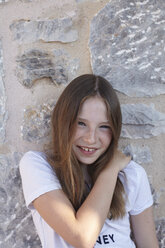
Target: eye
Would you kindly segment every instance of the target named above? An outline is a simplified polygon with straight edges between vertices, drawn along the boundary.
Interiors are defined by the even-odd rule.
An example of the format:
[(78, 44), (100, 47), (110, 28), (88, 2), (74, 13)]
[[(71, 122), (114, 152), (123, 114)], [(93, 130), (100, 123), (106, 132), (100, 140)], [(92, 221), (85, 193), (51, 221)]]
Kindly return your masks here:
[(84, 122), (80, 121), (78, 121), (78, 125), (81, 126), (86, 126)]
[(110, 126), (106, 125), (101, 125), (100, 128), (106, 129), (110, 129)]

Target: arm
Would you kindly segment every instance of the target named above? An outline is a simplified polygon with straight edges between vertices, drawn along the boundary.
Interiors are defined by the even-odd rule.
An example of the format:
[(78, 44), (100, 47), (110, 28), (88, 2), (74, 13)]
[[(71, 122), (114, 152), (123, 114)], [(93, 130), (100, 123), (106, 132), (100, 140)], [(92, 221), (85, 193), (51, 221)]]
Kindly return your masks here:
[(137, 215), (131, 215), (131, 221), (134, 237), (136, 242), (137, 248), (158, 248), (158, 244), (156, 236), (154, 221), (153, 216), (153, 211), (152, 207), (149, 207), (149, 208), (145, 210), (141, 213)]
[(75, 212), (74, 208), (62, 190), (54, 190), (43, 195), (34, 200), (33, 204), (39, 213), (50, 226), (71, 245), (78, 248), (89, 248), (93, 247), (95, 243), (107, 216), (111, 202), (114, 190), (116, 183), (118, 172), (128, 163), (130, 159), (118, 154), (112, 161), (101, 173), (98, 177), (90, 193), (80, 208)]

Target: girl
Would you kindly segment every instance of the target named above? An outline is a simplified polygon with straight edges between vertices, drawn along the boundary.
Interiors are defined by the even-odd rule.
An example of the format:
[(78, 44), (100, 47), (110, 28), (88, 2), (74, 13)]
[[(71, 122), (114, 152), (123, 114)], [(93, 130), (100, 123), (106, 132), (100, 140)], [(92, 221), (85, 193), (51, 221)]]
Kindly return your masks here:
[[(51, 156), (38, 152), (31, 151), (26, 153), (23, 157), (20, 163), (20, 170), (24, 194), (27, 207), (31, 210), (34, 223), (41, 241), (43, 248), (69, 248), (73, 247), (80, 248), (102, 248), (106, 247), (123, 248), (158, 248), (154, 226), (152, 211), (152, 206), (153, 202), (147, 177), (144, 169), (117, 150), (117, 147), (121, 129), (121, 112), (119, 102), (115, 92), (109, 83), (103, 77), (87, 74), (74, 79), (65, 89), (57, 102), (53, 112), (52, 119), (54, 146), (53, 151)], [(135, 240), (134, 242), (131, 238), (131, 226)]]

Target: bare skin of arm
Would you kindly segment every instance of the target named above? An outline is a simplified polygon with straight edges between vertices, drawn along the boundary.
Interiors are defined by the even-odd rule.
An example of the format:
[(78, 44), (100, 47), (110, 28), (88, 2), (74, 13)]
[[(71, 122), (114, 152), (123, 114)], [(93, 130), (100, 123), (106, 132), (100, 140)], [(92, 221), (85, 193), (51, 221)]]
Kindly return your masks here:
[(71, 203), (66, 196), (62, 190), (54, 190), (44, 194), (34, 200), (33, 204), (36, 209), (43, 218), (63, 239), (76, 248), (92, 248), (94, 245), (101, 230), (107, 216), (112, 199), (113, 194), (116, 183), (117, 178), (119, 171), (123, 169), (129, 162), (130, 158), (126, 156), (119, 152), (117, 152), (112, 160), (107, 166), (100, 174), (97, 179), (91, 191), (86, 199), (76, 213)]
[(137, 215), (132, 215), (131, 217), (131, 221), (133, 232), (135, 239), (137, 247), (138, 248), (159, 248), (156, 236), (155, 227), (153, 216), (153, 211), (152, 207), (149, 207), (149, 208), (145, 210), (141, 213)]

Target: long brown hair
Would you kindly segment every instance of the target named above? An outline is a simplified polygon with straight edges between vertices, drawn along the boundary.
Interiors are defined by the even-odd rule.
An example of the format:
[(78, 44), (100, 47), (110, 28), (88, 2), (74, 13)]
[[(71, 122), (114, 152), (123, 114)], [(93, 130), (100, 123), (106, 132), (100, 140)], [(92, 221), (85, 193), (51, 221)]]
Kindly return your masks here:
[[(103, 99), (106, 105), (109, 120), (112, 132), (112, 140), (106, 152), (99, 157), (95, 162), (88, 167), (88, 172), (91, 178), (92, 185), (94, 184), (99, 174), (111, 159), (118, 144), (121, 130), (121, 111), (119, 102), (116, 94), (109, 82), (100, 76), (96, 76), (91, 74), (85, 74), (74, 79), (65, 89), (56, 103), (52, 116), (53, 144), (53, 156), (51, 164), (54, 169), (61, 184), (63, 190), (73, 205), (76, 210), (79, 208), (87, 195), (85, 186), (85, 182), (81, 166), (74, 154), (72, 150), (72, 141), (75, 129), (76, 122), (78, 114), (83, 103), (87, 98), (98, 95)], [(124, 188), (119, 178), (118, 177), (110, 209), (110, 215), (113, 219), (125, 216), (125, 211)]]

